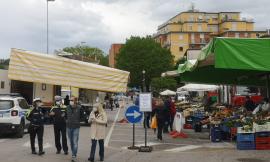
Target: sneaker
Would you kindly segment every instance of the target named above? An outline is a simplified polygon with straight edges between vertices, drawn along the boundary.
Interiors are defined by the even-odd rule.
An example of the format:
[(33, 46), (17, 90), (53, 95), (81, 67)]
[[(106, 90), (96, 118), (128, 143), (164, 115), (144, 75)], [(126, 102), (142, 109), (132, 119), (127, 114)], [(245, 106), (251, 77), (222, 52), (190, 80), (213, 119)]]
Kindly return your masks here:
[(68, 154), (67, 150), (66, 152), (64, 152), (65, 155), (69, 155)]
[(31, 153), (36, 155), (38, 153), (35, 151), (31, 151), (33, 152)]
[(100, 158), (100, 161), (103, 162), (104, 160), (104, 158)]
[(40, 156), (45, 154), (45, 152), (43, 151), (39, 151), (38, 155), (40, 155)]
[(56, 154), (60, 154), (61, 152), (62, 151), (57, 151)]
[(94, 159), (88, 158), (88, 161), (93, 162), (94, 162)]
[(76, 156), (72, 156), (71, 162), (76, 162)]

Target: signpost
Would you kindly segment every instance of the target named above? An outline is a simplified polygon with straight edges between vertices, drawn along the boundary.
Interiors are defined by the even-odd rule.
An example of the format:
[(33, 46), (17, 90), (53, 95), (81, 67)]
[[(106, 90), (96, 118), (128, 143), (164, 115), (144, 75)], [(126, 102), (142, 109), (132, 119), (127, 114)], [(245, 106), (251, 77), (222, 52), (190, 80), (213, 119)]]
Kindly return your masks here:
[(140, 149), (139, 148), (135, 146), (135, 123), (137, 123), (141, 121), (142, 117), (142, 111), (141, 113), (138, 106), (130, 106), (126, 111), (125, 115), (127, 120), (131, 123), (133, 123), (133, 142), (132, 146), (131, 146), (127, 148), (132, 150), (136, 149)]
[(147, 112), (151, 112), (152, 110), (152, 94), (150, 93), (141, 93), (139, 96), (139, 103), (140, 111), (143, 112), (144, 112), (144, 116), (145, 120), (144, 119), (145, 125), (145, 146), (141, 146), (139, 150), (139, 152), (150, 152), (152, 151), (152, 147), (148, 146), (147, 145), (147, 133), (146, 114)]

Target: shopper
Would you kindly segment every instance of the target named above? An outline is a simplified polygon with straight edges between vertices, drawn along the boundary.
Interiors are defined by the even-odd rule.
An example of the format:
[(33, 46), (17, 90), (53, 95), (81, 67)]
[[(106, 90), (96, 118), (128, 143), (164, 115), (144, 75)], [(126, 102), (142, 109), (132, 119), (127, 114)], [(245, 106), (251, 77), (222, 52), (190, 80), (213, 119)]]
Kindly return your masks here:
[(269, 100), (268, 98), (264, 98), (262, 103), (257, 106), (253, 112), (253, 114), (257, 114), (256, 113), (261, 111), (264, 112), (269, 112), (270, 111), (270, 107)]
[[(61, 96), (55, 96), (55, 104), (52, 108), (50, 114), (53, 117), (55, 141), (56, 150), (57, 148), (56, 154), (60, 154), (61, 153), (61, 149), (63, 149), (65, 155), (69, 154), (68, 153), (68, 150), (66, 132), (66, 106), (62, 104), (62, 100)], [(62, 138), (62, 147), (61, 145), (60, 138)]]
[(73, 98), (70, 100), (70, 104), (67, 108), (67, 128), (68, 136), (70, 141), (70, 145), (72, 153), (72, 162), (74, 162), (76, 161), (78, 146), (79, 135), (80, 125), (80, 114), (81, 108), (79, 104), (78, 106), (77, 98)]
[(156, 100), (156, 108), (154, 110), (154, 114), (156, 115), (157, 121), (158, 131), (157, 136), (158, 140), (162, 141), (162, 134), (164, 126), (165, 118), (164, 113), (165, 115), (166, 111), (164, 107), (164, 103), (162, 99), (160, 99), (160, 98)]
[(94, 162), (97, 142), (98, 140), (99, 146), (99, 151), (100, 161), (104, 161), (104, 141), (106, 129), (107, 120), (107, 116), (101, 104), (97, 103), (99, 104), (94, 105), (93, 111), (91, 112), (89, 120), (89, 123), (91, 123), (91, 138), (92, 144), (90, 153), (90, 157), (88, 159), (90, 162)]
[(165, 117), (164, 120), (165, 118), (164, 128), (163, 132), (166, 133), (170, 132), (169, 131), (170, 119), (170, 113), (171, 101), (169, 97), (166, 97), (164, 103), (164, 109), (165, 107), (164, 116)]
[(169, 122), (170, 130), (173, 131), (173, 127), (174, 119), (176, 112), (175, 101), (173, 100), (171, 100), (170, 105), (170, 113)]
[(64, 105), (68, 106), (70, 103), (69, 95), (66, 95), (65, 99), (64, 100)]
[(245, 107), (247, 111), (252, 112), (254, 111), (255, 107), (256, 107), (254, 102), (253, 102), (249, 96), (246, 96), (246, 101), (244, 107)]
[(42, 102), (40, 98), (35, 98), (33, 101), (33, 106), (27, 113), (26, 119), (30, 121), (29, 130), (30, 135), (30, 139), (32, 154), (37, 154), (35, 147), (35, 140), (36, 136), (38, 137), (38, 141), (39, 151), (38, 155), (42, 155), (46, 153), (43, 150), (43, 143), (44, 125), (44, 115), (40, 107), (42, 104)]

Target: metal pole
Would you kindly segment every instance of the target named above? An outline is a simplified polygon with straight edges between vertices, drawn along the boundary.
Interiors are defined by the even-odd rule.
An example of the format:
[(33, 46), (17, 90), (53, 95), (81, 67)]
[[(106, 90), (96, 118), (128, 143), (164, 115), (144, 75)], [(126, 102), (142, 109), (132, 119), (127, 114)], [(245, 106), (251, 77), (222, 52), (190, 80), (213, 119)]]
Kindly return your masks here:
[(49, 1), (47, 0), (47, 55), (49, 52), (49, 37), (48, 39), (49, 35), (49, 21), (48, 18), (49, 20), (48, 15), (48, 5)]
[(144, 114), (145, 118), (145, 147), (147, 147), (147, 122), (146, 119), (147, 121), (146, 113), (147, 115), (146, 111)]
[(135, 124), (133, 122), (133, 142), (132, 146), (135, 147)]

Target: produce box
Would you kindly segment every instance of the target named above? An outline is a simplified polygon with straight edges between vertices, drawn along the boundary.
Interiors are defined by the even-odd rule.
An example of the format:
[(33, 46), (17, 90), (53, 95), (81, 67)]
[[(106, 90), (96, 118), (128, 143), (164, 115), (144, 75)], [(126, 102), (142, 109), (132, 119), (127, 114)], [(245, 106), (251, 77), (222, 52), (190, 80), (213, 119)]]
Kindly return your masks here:
[(256, 146), (254, 141), (240, 141), (242, 142), (237, 142), (237, 149), (240, 150), (255, 150), (256, 147), (254, 146)]
[(212, 126), (210, 130), (210, 140), (213, 142), (221, 142), (222, 140), (222, 131), (219, 126)]
[(260, 124), (253, 123), (253, 128), (255, 131), (256, 132), (270, 132), (270, 122), (268, 122), (262, 125), (258, 125)]
[(237, 127), (237, 133), (241, 134), (248, 133), (246, 134), (255, 133), (255, 130), (254, 129), (247, 131), (242, 128), (244, 127)]

